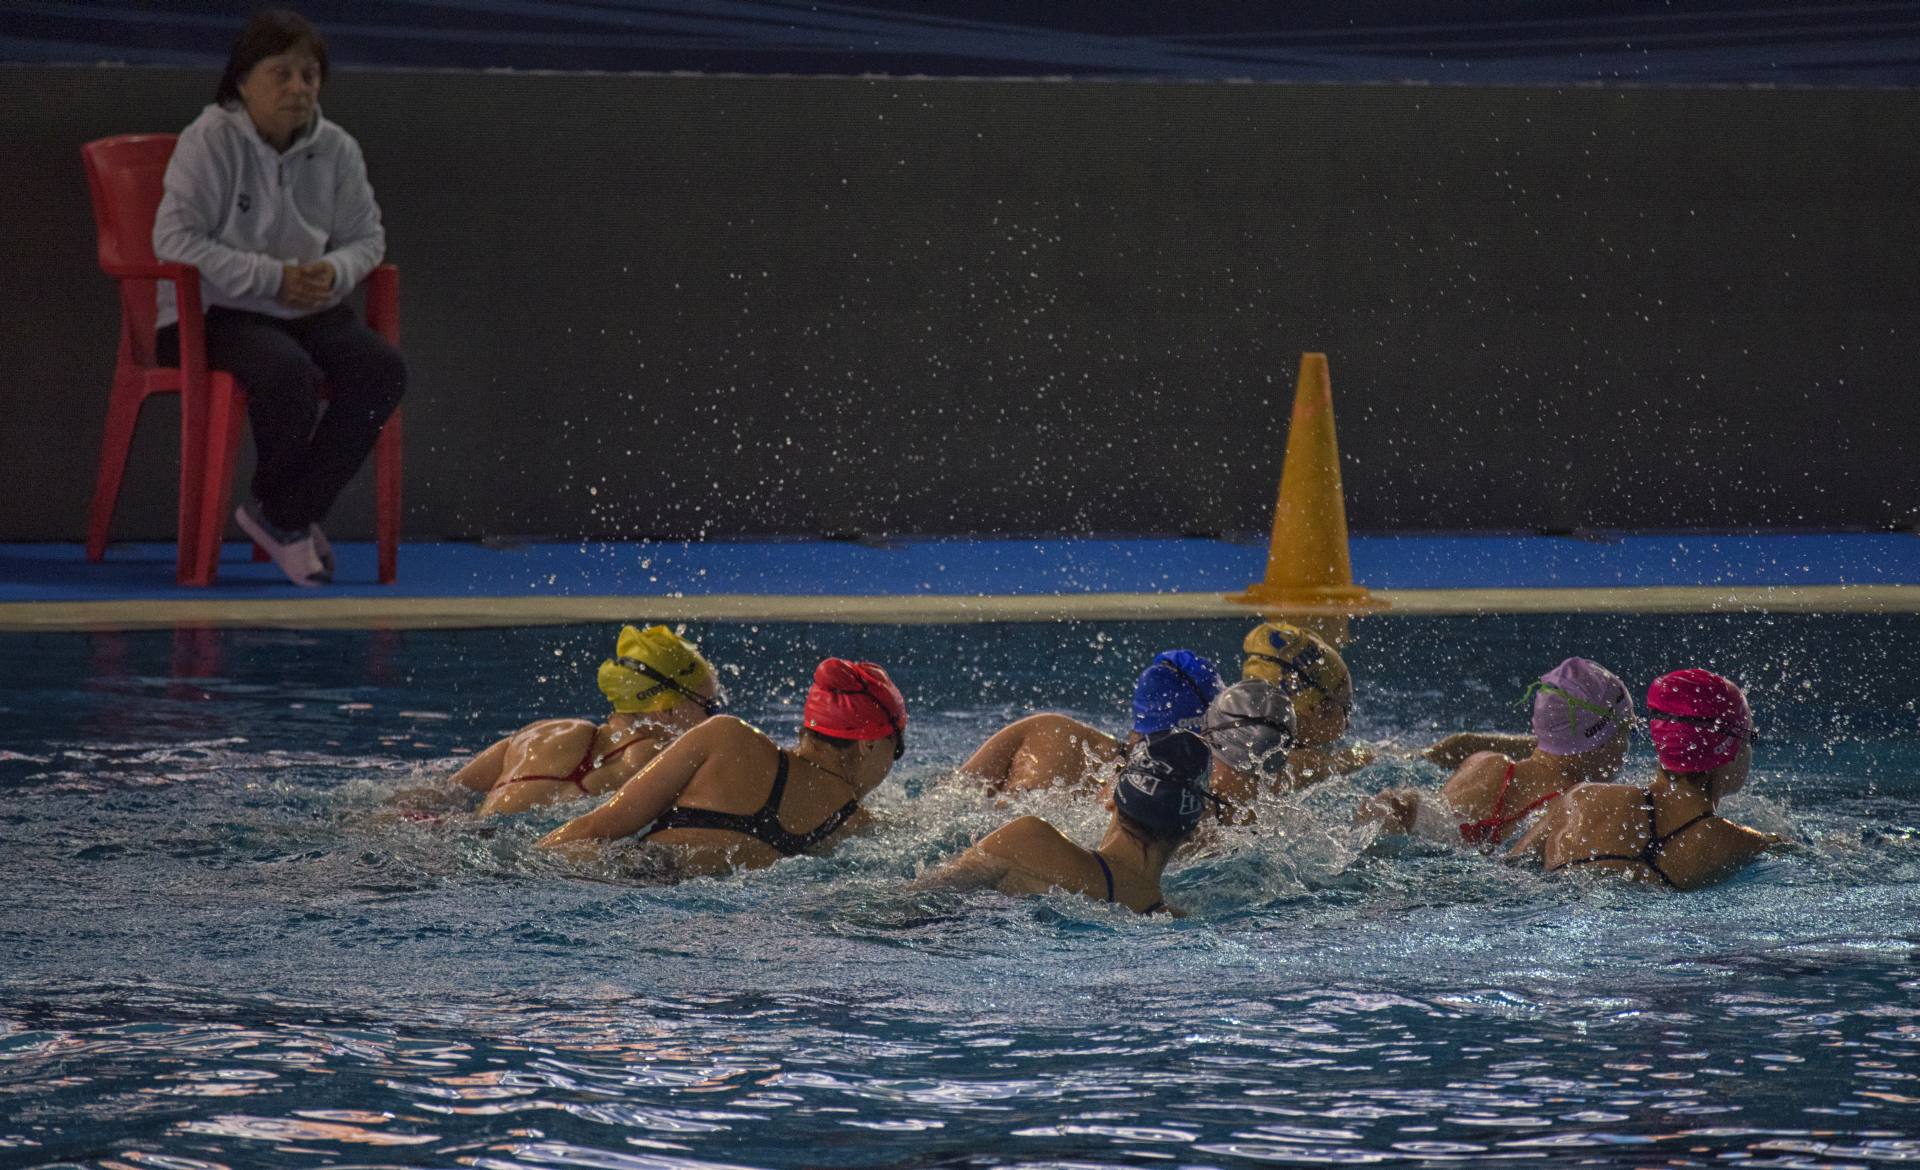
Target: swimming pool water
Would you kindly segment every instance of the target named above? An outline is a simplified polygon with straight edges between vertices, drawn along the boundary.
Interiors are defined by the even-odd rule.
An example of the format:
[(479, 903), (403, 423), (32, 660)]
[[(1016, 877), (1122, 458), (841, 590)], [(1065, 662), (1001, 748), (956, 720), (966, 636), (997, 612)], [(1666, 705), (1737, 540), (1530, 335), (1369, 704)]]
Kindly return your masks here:
[[(1763, 731), (1754, 780), (1729, 811), (1806, 842), (1709, 891), (1679, 896), (1602, 879), (1550, 879), (1459, 853), (1373, 845), (1347, 823), (1357, 793), (1439, 775), (1401, 757), (1265, 810), (1261, 826), (1175, 868), (1168, 888), (1188, 919), (1139, 919), (1081, 899), (909, 895), (906, 880), (1004, 818), (945, 773), (1008, 717), (1049, 706), (1119, 728), (1132, 677), (1155, 649), (1186, 644), (1231, 666), (1245, 623), (1020, 624), (959, 626), (707, 625), (690, 631), (725, 669), (744, 714), (786, 739), (812, 661), (830, 652), (886, 662), (913, 704), (912, 753), (873, 801), (885, 827), (830, 857), (663, 889), (634, 882), (619, 861), (568, 866), (529, 849), (557, 812), (480, 833), (459, 818), (428, 825), (387, 816), (383, 800), (526, 720), (601, 710), (590, 676), (614, 635), (600, 626), (445, 632), (180, 631), (0, 637), (0, 1166), (188, 1167), (459, 1165), (480, 1167), (1143, 1166), (1402, 1164), (1860, 1166), (1920, 1161), (1920, 812), (1920, 618), (1681, 615), (1368, 619), (1347, 652), (1361, 686), (1356, 733), (1405, 753), (1444, 729), (1521, 725), (1523, 684), (1570, 652), (1600, 658), (1637, 686), (1675, 665), (1706, 664), (1748, 684)], [(1048, 794), (1032, 805), (1087, 840), (1101, 811)]]

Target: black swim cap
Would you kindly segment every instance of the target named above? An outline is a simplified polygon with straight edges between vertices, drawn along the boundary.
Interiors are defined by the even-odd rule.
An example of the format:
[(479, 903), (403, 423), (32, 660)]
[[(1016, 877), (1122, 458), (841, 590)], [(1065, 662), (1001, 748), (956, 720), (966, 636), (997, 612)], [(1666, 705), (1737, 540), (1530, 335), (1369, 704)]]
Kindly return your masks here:
[(1116, 811), (1160, 838), (1182, 838), (1198, 824), (1211, 799), (1209, 776), (1211, 754), (1200, 737), (1182, 730), (1156, 736), (1136, 746), (1122, 767), (1113, 791)]

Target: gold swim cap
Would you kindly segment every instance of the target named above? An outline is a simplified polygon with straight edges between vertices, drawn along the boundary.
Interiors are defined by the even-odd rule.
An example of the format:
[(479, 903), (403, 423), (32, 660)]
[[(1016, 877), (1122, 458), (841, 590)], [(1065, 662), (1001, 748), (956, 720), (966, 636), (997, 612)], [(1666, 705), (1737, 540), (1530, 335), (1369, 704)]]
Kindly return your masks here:
[(617, 641), (615, 658), (603, 661), (598, 670), (598, 686), (619, 713), (647, 713), (663, 711), (685, 699), (701, 700), (717, 692), (717, 673), (693, 645), (662, 624), (641, 630), (629, 625), (622, 628)]
[(1307, 690), (1316, 691), (1334, 703), (1350, 710), (1352, 705), (1352, 679), (1347, 666), (1337, 650), (1318, 635), (1288, 623), (1275, 621), (1261, 624), (1249, 632), (1243, 641), (1243, 678), (1264, 680), (1273, 683), (1290, 695), (1296, 696)]

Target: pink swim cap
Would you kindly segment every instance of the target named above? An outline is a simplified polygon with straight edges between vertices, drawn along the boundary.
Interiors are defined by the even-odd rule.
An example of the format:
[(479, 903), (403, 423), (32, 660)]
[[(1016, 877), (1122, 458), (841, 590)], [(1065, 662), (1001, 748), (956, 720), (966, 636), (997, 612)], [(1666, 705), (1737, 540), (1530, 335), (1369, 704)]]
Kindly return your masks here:
[(1559, 756), (1575, 756), (1598, 748), (1611, 741), (1620, 727), (1633, 719), (1633, 703), (1625, 684), (1608, 669), (1584, 658), (1570, 657), (1541, 677), (1535, 689), (1531, 726), (1540, 750)]
[(1724, 677), (1699, 668), (1688, 668), (1667, 674), (1655, 680), (1648, 690), (1649, 728), (1661, 766), (1669, 773), (1693, 773), (1711, 771), (1735, 759), (1743, 741), (1750, 739), (1754, 730), (1748, 701), (1739, 687)]

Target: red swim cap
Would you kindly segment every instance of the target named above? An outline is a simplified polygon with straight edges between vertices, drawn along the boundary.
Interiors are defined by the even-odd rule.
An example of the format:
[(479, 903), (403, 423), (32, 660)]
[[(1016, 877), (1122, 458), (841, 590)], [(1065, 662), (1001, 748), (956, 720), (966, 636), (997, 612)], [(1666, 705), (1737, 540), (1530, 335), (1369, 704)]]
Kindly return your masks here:
[(820, 663), (804, 705), (803, 726), (807, 730), (839, 738), (861, 741), (895, 737), (903, 744), (907, 715), (903, 696), (882, 668), (874, 664), (829, 657)]
[(1661, 766), (1671, 773), (1707, 772), (1728, 763), (1738, 755), (1742, 742), (1751, 738), (1753, 729), (1748, 701), (1739, 687), (1724, 677), (1699, 668), (1689, 668), (1667, 674), (1654, 681), (1648, 690), (1649, 729)]

